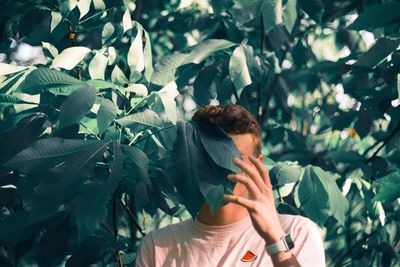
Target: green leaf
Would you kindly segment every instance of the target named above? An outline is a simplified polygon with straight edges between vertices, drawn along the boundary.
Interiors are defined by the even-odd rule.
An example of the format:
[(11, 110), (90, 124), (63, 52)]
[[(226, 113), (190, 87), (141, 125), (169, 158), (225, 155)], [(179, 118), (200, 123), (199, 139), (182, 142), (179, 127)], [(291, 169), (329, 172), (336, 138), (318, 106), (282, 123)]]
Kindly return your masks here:
[(359, 154), (358, 152), (352, 151), (336, 150), (338, 151), (332, 151), (327, 153), (326, 157), (331, 159), (336, 162), (350, 163), (354, 163), (361, 162), (364, 160), (364, 157)]
[(246, 58), (247, 65), (250, 72), (252, 76), (256, 78), (256, 79), (260, 79), (261, 78), (264, 71), (262, 69), (259, 63), (256, 61), (253, 49), (253, 47), (248, 45), (243, 45), (243, 48)]
[[(161, 113), (165, 114), (174, 125), (177, 121), (177, 111), (175, 99), (179, 94), (176, 83), (175, 82), (171, 82), (156, 92), (152, 92), (149, 96), (147, 104), (151, 107), (151, 109), (160, 114)], [(161, 106), (160, 104), (161, 101)]]
[(322, 1), (323, 0), (299, 0), (299, 4), (301, 8), (311, 18), (317, 22), (321, 22), (321, 20), (324, 10), (324, 5)]
[(397, 77), (397, 86), (398, 98), (400, 101), (400, 74), (398, 74)]
[(117, 89), (118, 87), (118, 86), (110, 82), (109, 82), (102, 80), (87, 80), (86, 83), (95, 87), (98, 89), (109, 89), (107, 88)]
[(127, 56), (127, 62), (131, 72), (141, 72), (143, 71), (145, 66), (145, 62), (143, 48), (143, 40), (142, 42), (143, 31), (142, 27), (136, 27), (137, 29), (137, 34), (133, 41), (131, 43)]
[(104, 80), (105, 72), (108, 62), (108, 58), (105, 56), (99, 51), (98, 50), (95, 54), (95, 55), (91, 61), (88, 68), (91, 79), (99, 79)]
[(374, 201), (391, 202), (396, 201), (396, 199), (400, 198), (400, 170), (398, 169), (394, 172), (390, 173), (390, 174), (378, 179), (375, 181), (375, 185), (377, 189), (377, 193), (373, 200)]
[(42, 46), (44, 50), (45, 53), (45, 55), (47, 50), (48, 52), (51, 56), (51, 57), (55, 58), (58, 54), (58, 52), (57, 48), (53, 45), (47, 42), (42, 42)]
[(4, 63), (0, 63), (0, 76), (3, 76), (14, 73), (19, 72), (26, 69), (28, 68), (25, 66), (17, 66), (9, 64)]
[(49, 168), (59, 164), (65, 161), (71, 157), (80, 153), (97, 144), (97, 141), (83, 140), (68, 140), (55, 137), (56, 138), (48, 138), (37, 141), (33, 144), (13, 157), (9, 161), (5, 163), (5, 166), (18, 170), (25, 173), (30, 173), (34, 174), (44, 172)]
[(295, 166), (289, 165), (283, 163), (279, 163), (272, 167), (269, 172), (271, 183), (274, 188), (278, 188), (285, 185), (285, 184), (297, 182), (300, 178), (301, 174), (301, 170), (299, 166)]
[(345, 112), (339, 113), (339, 114), (331, 118), (332, 122), (332, 130), (341, 130), (347, 127), (353, 122), (357, 115), (357, 112), (353, 110), (349, 110), (351, 111)]
[(236, 45), (235, 43), (226, 40), (220, 39), (209, 39), (207, 40), (202, 42), (195, 46), (192, 51), (188, 54), (183, 63), (184, 64), (192, 63), (197, 64), (201, 63), (204, 60), (212, 54), (218, 51), (226, 49)]
[(78, 5), (78, 1), (76, 0), (57, 0), (57, 1), (59, 5), (59, 9), (61, 12), (63, 16), (63, 17), (67, 17), (72, 10)]
[(144, 48), (144, 52), (145, 70), (144, 75), (146, 79), (146, 80), (150, 82), (154, 71), (153, 67), (152, 50), (151, 45), (150, 38), (149, 34), (145, 31), (144, 31), (146, 42)]
[(371, 112), (368, 110), (360, 110), (358, 114), (358, 118), (354, 125), (354, 127), (361, 139), (368, 135), (370, 132), (372, 126), (373, 120), (373, 118)]
[(118, 109), (117, 108), (115, 104), (111, 101), (107, 99), (103, 99), (97, 113), (97, 124), (98, 122), (99, 135), (101, 135), (114, 120), (117, 114)]
[(260, 15), (260, 12), (264, 3), (264, 0), (246, 1), (248, 0), (233, 0), (234, 4), (232, 8), (234, 18), (238, 22), (240, 26), (242, 26), (248, 22), (258, 19), (259, 19)]
[(354, 65), (355, 66), (361, 66), (371, 68), (375, 67), (377, 65), (384, 60), (397, 49), (400, 43), (400, 40), (395, 40), (384, 38), (379, 38), (376, 42), (368, 51), (361, 55), (357, 61)]
[(38, 225), (27, 225), (27, 219), (29, 215), (29, 212), (24, 210), (19, 210), (8, 215), (0, 221), (0, 240), (4, 242), (19, 242), (23, 241), (29, 237), (40, 228)]
[(107, 22), (104, 26), (102, 32), (102, 42), (103, 46), (111, 45), (112, 44), (119, 38), (123, 35), (123, 28), (120, 24), (109, 22)]
[(7, 161), (13, 156), (29, 146), (37, 140), (44, 130), (43, 125), (48, 117), (43, 113), (33, 113), (19, 120), (18, 124), (13, 127), (10, 127), (0, 134), (0, 146), (2, 150), (0, 154), (0, 165)]
[(92, 1), (93, 0), (79, 0), (78, 4), (77, 5), (80, 12), (80, 13), (79, 19), (83, 19), (81, 18), (83, 17), (88, 13), (90, 9), (90, 5)]
[(49, 69), (43, 68), (39, 68), (29, 73), (25, 80), (18, 89), (17, 91), (19, 91), (30, 94), (38, 94), (43, 92), (51, 88), (55, 89), (59, 89), (59, 93), (62, 94), (65, 89), (69, 94), (72, 89), (77, 89), (85, 86), (85, 83), (68, 75), (56, 70)]
[(283, 23), (283, 19), (282, 0), (264, 0), (261, 9), (262, 17), (265, 31), (268, 32), (277, 25)]
[(0, 105), (3, 104), (10, 104), (27, 103), (18, 97), (13, 95), (7, 94), (0, 94)]
[(60, 12), (52, 11), (51, 13), (51, 17), (50, 32), (53, 32), (54, 30), (57, 26), (62, 20), (62, 14)]
[(290, 33), (293, 31), (297, 18), (297, 0), (287, 0), (287, 1), (284, 7), (283, 8), (283, 21), (285, 26), (289, 33)]
[(51, 67), (54, 68), (61, 68), (69, 70), (73, 69), (74, 67), (82, 61), (91, 50), (89, 48), (80, 46), (74, 46), (76, 47), (71, 47), (64, 50), (58, 55), (55, 57), (52, 63)]
[(72, 124), (80, 121), (90, 110), (95, 102), (96, 96), (96, 90), (93, 86), (88, 86), (76, 90), (69, 95), (63, 103), (60, 108), (59, 121), (60, 119), (60, 128), (68, 126)]
[(130, 14), (130, 12), (128, 8), (124, 13), (122, 20), (123, 30), (124, 33), (129, 30), (133, 28), (132, 21)]
[(100, 227), (100, 223), (107, 214), (107, 202), (111, 197), (118, 186), (119, 182), (122, 178), (123, 168), (123, 158), (120, 146), (115, 141), (112, 146), (113, 158), (113, 162), (110, 169), (110, 174), (107, 180), (101, 183), (95, 183), (87, 185), (80, 195), (71, 201), (71, 212), (76, 221), (78, 230), (78, 243), (79, 243), (86, 239), (89, 235)]
[[(115, 245), (112, 235), (108, 232), (97, 230), (85, 240), (78, 246), (74, 247), (75, 249), (68, 254), (73, 254), (66, 260), (65, 267), (91, 266), (96, 265), (100, 262), (103, 263), (104, 259), (108, 259), (110, 256), (110, 250), (112, 250)], [(100, 2), (104, 5), (103, 1), (94, 0), (94, 3)]]
[(164, 85), (170, 82), (175, 80), (175, 74), (178, 67), (182, 65), (186, 58), (188, 54), (174, 53), (168, 55), (163, 57), (155, 66), (154, 72), (151, 77), (151, 82), (157, 85)]
[(146, 185), (150, 186), (150, 182), (148, 174), (149, 160), (145, 153), (140, 149), (136, 147), (124, 145), (122, 147), (124, 154), (125, 163), (126, 167), (126, 172), (130, 181), (135, 181), (138, 179), (146, 183)]
[[(240, 170), (233, 162), (234, 157), (241, 158), (241, 155), (232, 139), (230, 137), (222, 128), (200, 123), (196, 123), (199, 130), (199, 136), (202, 144), (209, 157), (213, 160), (215, 164), (219, 166), (232, 172), (240, 172)], [(225, 151), (222, 154), (221, 151)]]
[(149, 109), (147, 109), (147, 110), (129, 115), (116, 120), (117, 123), (124, 127), (132, 128), (135, 129), (139, 128), (143, 128), (143, 125), (145, 128), (154, 127), (160, 127), (164, 126), (162, 121), (155, 112)]
[(115, 65), (115, 66), (111, 74), (111, 78), (112, 82), (121, 86), (123, 86), (129, 83), (129, 81), (126, 77), (122, 70), (117, 66), (119, 65)]
[(198, 74), (193, 84), (194, 91), (193, 95), (196, 102), (199, 106), (207, 105), (210, 103), (211, 99), (215, 99), (217, 95), (216, 80), (218, 76), (218, 69), (215, 65), (210, 65), (201, 70)]
[[(205, 201), (208, 205), (214, 214), (218, 208), (224, 204), (223, 197), (224, 193), (232, 192), (234, 184), (225, 177), (231, 172), (224, 168), (218, 167), (207, 153), (202, 144), (199, 131), (196, 125), (179, 121), (177, 129), (177, 136), (174, 148), (167, 160), (165, 169), (168, 176), (172, 183), (176, 188), (178, 193), (182, 199), (183, 203), (193, 218), (197, 213)], [(231, 160), (234, 157), (228, 151), (218, 150), (222, 155), (217, 158), (224, 161), (223, 156)]]
[(241, 94), (244, 88), (252, 83), (252, 82), (249, 70), (247, 65), (245, 53), (242, 45), (239, 45), (234, 51), (231, 57), (230, 56), (229, 67), (229, 71), (230, 77), (234, 85), (238, 95), (240, 97)]
[[(96, 177), (95, 171), (93, 167), (96, 161), (100, 161), (104, 152), (111, 142), (95, 141), (94, 146), (89, 146), (86, 150), (82, 150), (81, 152), (76, 154), (61, 164), (59, 164), (45, 172), (41, 177), (41, 182), (34, 192), (32, 208), (29, 218), (29, 222), (32, 223), (42, 220), (61, 210), (65, 210), (69, 205), (71, 201), (81, 189), (83, 185), (85, 189), (87, 184), (92, 184), (87, 181), (90, 178)], [(94, 181), (89, 181), (93, 183)]]
[(338, 187), (334, 179), (331, 175), (320, 168), (308, 165), (305, 169), (302, 179), (299, 186), (299, 197), (302, 208), (306, 214), (308, 216), (322, 226), (325, 223), (329, 216), (333, 216), (341, 225), (344, 225), (348, 208), (349, 208), (348, 202)]
[(357, 18), (347, 29), (354, 30), (373, 29), (387, 25), (397, 22), (400, 17), (400, 12), (399, 14), (400, 7), (400, 3), (396, 2), (385, 2), (383, 3), (370, 5), (365, 8), (364, 12), (360, 14)]
[(320, 177), (316, 174), (312, 166), (307, 166), (304, 171), (302, 179), (299, 185), (299, 198), (302, 210), (306, 213), (305, 214), (320, 225), (323, 225), (329, 217), (330, 210), (329, 195), (324, 186), (324, 184)]

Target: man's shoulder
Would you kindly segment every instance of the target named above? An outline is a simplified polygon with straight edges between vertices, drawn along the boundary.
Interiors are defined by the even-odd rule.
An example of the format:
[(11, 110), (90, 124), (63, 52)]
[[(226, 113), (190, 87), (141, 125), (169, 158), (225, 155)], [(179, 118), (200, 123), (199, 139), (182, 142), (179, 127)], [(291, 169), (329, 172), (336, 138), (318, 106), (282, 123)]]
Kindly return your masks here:
[(290, 232), (292, 233), (302, 231), (307, 231), (314, 230), (318, 228), (314, 222), (308, 218), (300, 215), (280, 214), (278, 214), (279, 219), (281, 224), (285, 231), (286, 232)]
[(191, 231), (192, 221), (191, 219), (187, 219), (187, 220), (177, 223), (170, 224), (161, 228), (153, 230), (147, 235), (152, 238), (153, 242), (158, 243), (167, 242), (169, 243), (175, 239), (177, 239), (181, 238), (186, 234)]

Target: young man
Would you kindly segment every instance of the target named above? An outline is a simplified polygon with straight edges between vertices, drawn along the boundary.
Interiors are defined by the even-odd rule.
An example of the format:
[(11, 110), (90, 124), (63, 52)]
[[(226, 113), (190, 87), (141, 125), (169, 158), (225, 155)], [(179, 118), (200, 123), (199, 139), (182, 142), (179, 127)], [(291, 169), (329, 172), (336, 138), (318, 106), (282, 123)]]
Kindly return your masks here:
[(227, 178), (238, 183), (234, 187), (234, 195), (225, 195), (224, 199), (229, 203), (221, 207), (213, 216), (208, 206), (204, 204), (194, 220), (189, 220), (162, 228), (149, 233), (142, 241), (136, 262), (136, 267), (173, 267), (177, 266), (190, 267), (209, 267), (220, 266), (233, 267), (240, 266), (281, 267), (285, 266), (296, 267), (325, 267), (325, 261), (323, 244), (317, 228), (314, 223), (305, 217), (277, 214), (268, 172), (262, 163), (261, 148), (261, 136), (260, 127), (253, 115), (243, 108), (236, 105), (208, 106), (200, 108), (193, 116), (193, 121), (208, 123), (222, 127), (230, 136), (236, 145), (243, 159), (234, 158), (234, 163), (244, 171), (241, 173), (230, 175)]

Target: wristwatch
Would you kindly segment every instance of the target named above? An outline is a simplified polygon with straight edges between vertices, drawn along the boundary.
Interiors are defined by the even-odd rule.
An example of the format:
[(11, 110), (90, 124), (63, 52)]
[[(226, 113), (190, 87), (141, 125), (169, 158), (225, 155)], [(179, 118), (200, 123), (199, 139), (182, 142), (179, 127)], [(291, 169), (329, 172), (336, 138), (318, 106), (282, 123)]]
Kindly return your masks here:
[(294, 248), (294, 243), (290, 235), (291, 234), (288, 234), (283, 237), (282, 237), (280, 241), (277, 242), (266, 246), (266, 250), (269, 255), (273, 255), (278, 253), (281, 252), (286, 252)]

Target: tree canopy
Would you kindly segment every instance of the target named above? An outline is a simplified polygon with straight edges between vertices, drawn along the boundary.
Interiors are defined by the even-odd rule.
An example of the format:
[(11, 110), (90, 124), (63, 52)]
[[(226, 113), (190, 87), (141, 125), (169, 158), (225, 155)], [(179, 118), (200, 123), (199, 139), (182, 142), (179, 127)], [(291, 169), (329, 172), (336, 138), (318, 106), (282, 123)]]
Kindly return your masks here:
[[(399, 213), (400, 181), (400, 1), (322, 0), (175, 0), (167, 1), (145, 0), (5, 0), (0, 2), (0, 206), (0, 266), (133, 266), (141, 238), (149, 231), (193, 216), (205, 200), (213, 210), (223, 205), (222, 194), (233, 189), (224, 177), (236, 169), (231, 160), (238, 152), (231, 139), (219, 128), (210, 128), (187, 122), (197, 107), (209, 104), (240, 104), (254, 114), (261, 125), (264, 162), (269, 169), (279, 212), (307, 216), (321, 227), (325, 243), (328, 266), (398, 266), (400, 237)], [(29, 46), (40, 47), (38, 56), (25, 60), (19, 56)]]

